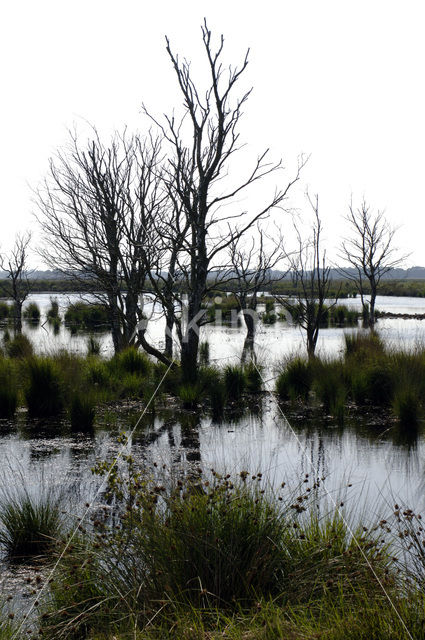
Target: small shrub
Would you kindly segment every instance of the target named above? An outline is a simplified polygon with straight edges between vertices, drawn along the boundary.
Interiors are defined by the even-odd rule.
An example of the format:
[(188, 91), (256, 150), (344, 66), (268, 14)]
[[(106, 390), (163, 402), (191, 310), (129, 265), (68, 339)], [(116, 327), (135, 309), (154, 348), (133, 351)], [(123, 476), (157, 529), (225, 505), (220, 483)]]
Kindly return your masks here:
[(92, 399), (89, 395), (81, 393), (76, 393), (71, 400), (70, 413), (71, 430), (75, 432), (91, 432), (93, 428), (95, 416), (95, 407)]
[(14, 338), (8, 341), (5, 346), (7, 355), (12, 358), (20, 358), (22, 359), (29, 358), (33, 355), (34, 351), (33, 346), (31, 342), (27, 336), (23, 334), (16, 334)]
[(261, 315), (261, 319), (263, 323), (263, 324), (270, 325), (275, 324), (277, 320), (277, 315), (273, 312), (265, 312)]
[(224, 370), (224, 382), (227, 400), (236, 401), (240, 399), (246, 387), (246, 380), (243, 367), (236, 365), (227, 365)]
[(58, 368), (55, 362), (48, 358), (42, 357), (28, 360), (28, 382), (25, 394), (29, 415), (33, 417), (45, 417), (58, 415), (62, 411), (64, 404), (64, 398), (63, 389)]
[(53, 497), (51, 492), (43, 492), (36, 497), (32, 497), (26, 491), (22, 490), (15, 497), (4, 497), (0, 506), (0, 543), (4, 548), (7, 555), (15, 560), (46, 553), (59, 538), (62, 528), (62, 519), (59, 499)]
[(23, 316), (24, 318), (33, 322), (39, 322), (40, 318), (40, 309), (38, 305), (33, 302), (28, 304), (28, 306), (24, 309)]

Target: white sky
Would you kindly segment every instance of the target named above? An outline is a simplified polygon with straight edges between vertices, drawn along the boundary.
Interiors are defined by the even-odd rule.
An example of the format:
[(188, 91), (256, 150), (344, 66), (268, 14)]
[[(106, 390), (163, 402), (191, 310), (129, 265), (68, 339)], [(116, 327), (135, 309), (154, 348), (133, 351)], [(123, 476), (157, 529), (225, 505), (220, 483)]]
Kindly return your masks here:
[(392, 225), (400, 226), (397, 243), (405, 251), (413, 252), (407, 264), (424, 264), (425, 203), (424, 198), (425, 162), (424, 3), (419, 0), (350, 0), (266, 0), (254, 3), (238, 0), (148, 2), (141, 0), (17, 0), (3, 3), (0, 14), (1, 99), (0, 106), (0, 139), (1, 247), (7, 249), (16, 231), (35, 227), (31, 191), (46, 174), (48, 159), (65, 140), (67, 127), (84, 126), (84, 118), (106, 131), (127, 124), (142, 130), (147, 126), (140, 113), (142, 101), (158, 114), (182, 103), (164, 46), (164, 33), (169, 35), (174, 49), (193, 61), (195, 71), (202, 54), (200, 27), (204, 14), (214, 34), (224, 33), (226, 44), (224, 60), (238, 64), (248, 46), (252, 49), (245, 80), (255, 91), (246, 106), (241, 135), (253, 155), (267, 147), (291, 169), (300, 153), (312, 154), (301, 185), (290, 204), (302, 206), (301, 190), (318, 191), (330, 254), (344, 232), (343, 218), (352, 192), (358, 202), (364, 194), (373, 206), (384, 210)]

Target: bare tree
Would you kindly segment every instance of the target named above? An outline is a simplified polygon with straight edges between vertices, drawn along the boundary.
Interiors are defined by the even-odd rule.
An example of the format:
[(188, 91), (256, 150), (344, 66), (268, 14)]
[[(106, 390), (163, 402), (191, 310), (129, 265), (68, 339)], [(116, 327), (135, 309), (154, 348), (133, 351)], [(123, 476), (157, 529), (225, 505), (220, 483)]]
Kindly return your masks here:
[[(168, 115), (162, 123), (145, 111), (159, 127), (169, 146), (170, 152), (163, 176), (169, 195), (179, 205), (173, 209), (179, 212), (179, 218), (172, 217), (168, 222), (168, 233), (163, 232), (166, 239), (179, 237), (183, 230), (182, 242), (177, 252), (176, 261), (180, 279), (187, 294), (186, 321), (182, 327), (181, 315), (175, 314), (174, 318), (181, 345), (181, 363), (185, 379), (192, 381), (196, 379), (200, 319), (205, 294), (217, 284), (211, 276), (213, 269), (217, 273), (222, 265), (224, 252), (261, 218), (282, 203), (291, 185), (299, 178), (300, 166), (294, 179), (283, 189), (278, 191), (255, 213), (240, 212), (235, 203), (231, 214), (228, 205), (248, 187), (281, 167), (281, 163), (269, 164), (266, 151), (260, 155), (246, 176), (235, 183), (229, 185), (230, 161), (240, 148), (238, 125), (242, 116), (242, 109), (250, 94), (250, 90), (235, 95), (241, 77), (248, 65), (248, 52), (239, 68), (224, 67), (222, 60), (224, 40), (222, 35), (215, 49), (213, 45), (210, 31), (204, 21), (202, 36), (209, 77), (207, 89), (202, 91), (193, 78), (190, 63), (174, 54), (167, 39), (167, 51), (175, 71), (179, 88), (183, 97), (183, 115), (180, 120)], [(158, 288), (157, 292), (162, 302), (166, 303), (163, 292)]]
[[(360, 294), (364, 318), (367, 325), (373, 329), (376, 321), (375, 312), (376, 297), (382, 277), (391, 270), (402, 263), (407, 256), (400, 256), (397, 249), (393, 244), (394, 237), (396, 230), (391, 228), (382, 211), (372, 212), (369, 205), (363, 200), (359, 208), (355, 208), (350, 203), (349, 212), (346, 218), (352, 234), (341, 243), (340, 257), (347, 262), (351, 269), (340, 268), (340, 272), (348, 279), (354, 282)], [(370, 289), (370, 300), (365, 299)]]
[(295, 298), (290, 300), (281, 297), (276, 298), (292, 316), (294, 320), (304, 329), (306, 333), (308, 358), (314, 357), (320, 329), (323, 325), (326, 313), (325, 301), (328, 297), (331, 283), (330, 276), (330, 268), (327, 264), (326, 257), (326, 251), (322, 250), (321, 243), (322, 225), (319, 215), (319, 200), (317, 194), (313, 199), (307, 194), (308, 200), (313, 210), (314, 218), (311, 237), (304, 239), (298, 226), (294, 224), (297, 237), (297, 249), (288, 256), (289, 265), (296, 291)]
[(256, 234), (251, 240), (250, 245), (244, 237), (234, 241), (229, 245), (229, 262), (236, 282), (234, 293), (246, 324), (248, 342), (254, 340), (256, 324), (256, 314), (258, 303), (258, 295), (262, 288), (273, 281), (271, 270), (286, 256), (279, 244), (272, 244), (267, 248), (265, 244), (266, 237), (264, 232), (258, 225)]
[(76, 134), (71, 133), (69, 148), (58, 152), (56, 159), (51, 159), (49, 176), (37, 197), (39, 212), (38, 219), (44, 232), (45, 246), (39, 253), (50, 266), (79, 281), (86, 287), (89, 282), (108, 308), (115, 352), (139, 341), (147, 351), (164, 360), (163, 354), (147, 342), (144, 331), (137, 330), (144, 311), (138, 301), (140, 294), (144, 292), (147, 279), (146, 268), (148, 257), (155, 247), (154, 226), (151, 221), (160, 216), (164, 203), (159, 170), (161, 162), (161, 143), (159, 138), (131, 136), (115, 134), (108, 146), (102, 142), (97, 132), (93, 128), (93, 139), (81, 146)]
[(14, 302), (14, 329), (15, 333), (21, 333), (22, 329), (22, 307), (31, 290), (31, 282), (29, 278), (32, 272), (28, 267), (28, 253), (32, 236), (30, 231), (23, 234), (17, 234), (12, 248), (8, 254), (0, 256), (0, 266), (7, 274), (10, 284), (10, 295)]

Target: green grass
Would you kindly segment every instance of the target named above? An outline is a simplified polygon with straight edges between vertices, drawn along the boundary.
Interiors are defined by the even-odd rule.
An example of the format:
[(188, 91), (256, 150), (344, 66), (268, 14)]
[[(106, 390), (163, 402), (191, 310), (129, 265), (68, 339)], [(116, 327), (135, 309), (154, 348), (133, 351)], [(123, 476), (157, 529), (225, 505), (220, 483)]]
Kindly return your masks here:
[(38, 305), (36, 303), (32, 302), (27, 305), (23, 312), (23, 317), (28, 320), (35, 322), (38, 322), (40, 319), (40, 309)]
[[(110, 526), (107, 520), (97, 520), (93, 533), (82, 534), (64, 556), (51, 586), (51, 599), (42, 619), (43, 636), (53, 638), (159, 638), (211, 639), (225, 637), (243, 640), (298, 639), (322, 640), (405, 638), (401, 621), (388, 602), (383, 586), (415, 639), (425, 637), (424, 597), (416, 581), (405, 587), (397, 572), (400, 566), (387, 548), (382, 527), (356, 528), (353, 536), (350, 526), (334, 511), (319, 517), (315, 512), (313, 500), (306, 490), (300, 495), (270, 490), (260, 475), (243, 472), (233, 477), (216, 475), (175, 482), (168, 477), (152, 480), (136, 471), (130, 458), (128, 472), (109, 481), (109, 496), (116, 496), (120, 526)], [(402, 517), (399, 529), (416, 532), (420, 521)], [(422, 535), (416, 553), (422, 552)], [(412, 544), (408, 536), (406, 550)]]
[(60, 414), (64, 407), (65, 402), (63, 384), (61, 373), (58, 364), (55, 360), (45, 357), (31, 358), (27, 364), (27, 369), (28, 381), (25, 390), (25, 397), (28, 408), (28, 412), (31, 417), (43, 417), (56, 416)]
[(246, 379), (243, 366), (239, 365), (227, 365), (224, 370), (224, 386), (227, 400), (231, 402), (236, 402), (240, 400), (246, 388)]
[(16, 560), (45, 554), (57, 543), (62, 531), (62, 520), (60, 500), (49, 491), (43, 491), (36, 497), (31, 496), (26, 490), (22, 489), (15, 495), (4, 495), (0, 504), (0, 544), (8, 557)]
[(29, 339), (25, 334), (16, 334), (13, 339), (8, 340), (5, 344), (5, 348), (7, 355), (11, 358), (28, 358), (33, 355), (34, 351), (32, 343)]
[(313, 377), (310, 363), (305, 359), (296, 357), (285, 364), (279, 374), (276, 381), (276, 390), (278, 397), (282, 400), (301, 398), (306, 400), (311, 388)]
[(14, 416), (18, 403), (18, 393), (15, 369), (10, 361), (0, 357), (0, 418), (10, 418)]
[(110, 320), (107, 308), (101, 304), (91, 304), (83, 302), (77, 302), (70, 305), (65, 313), (65, 323), (76, 328), (94, 330), (108, 330), (110, 327)]
[(75, 393), (71, 401), (70, 410), (70, 419), (72, 432), (92, 432), (94, 426), (95, 414), (96, 413), (93, 398), (86, 393)]

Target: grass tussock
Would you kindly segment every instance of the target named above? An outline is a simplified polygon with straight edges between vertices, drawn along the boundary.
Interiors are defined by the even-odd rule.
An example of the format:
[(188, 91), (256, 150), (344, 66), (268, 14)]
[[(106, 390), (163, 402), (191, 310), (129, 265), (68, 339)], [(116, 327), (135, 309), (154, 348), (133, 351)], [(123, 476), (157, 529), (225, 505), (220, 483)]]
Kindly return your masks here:
[(0, 418), (11, 418), (14, 416), (18, 403), (18, 395), (16, 375), (15, 368), (13, 367), (11, 362), (3, 358), (0, 358)]
[(33, 355), (34, 349), (32, 343), (28, 337), (24, 334), (17, 334), (12, 338), (5, 342), (5, 346), (6, 354), (11, 358), (21, 358), (19, 359), (29, 358)]
[(57, 543), (63, 528), (60, 500), (47, 490), (43, 491), (37, 496), (30, 495), (26, 490), (22, 489), (14, 495), (3, 495), (0, 505), (0, 544), (8, 557), (14, 560), (21, 560), (26, 558), (45, 554)]
[(28, 381), (25, 391), (25, 395), (28, 408), (28, 412), (31, 417), (45, 417), (56, 416), (60, 414), (64, 407), (64, 394), (63, 383), (58, 364), (55, 360), (45, 357), (40, 357), (28, 360), (27, 369)]

